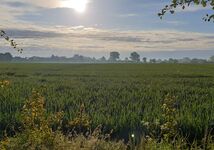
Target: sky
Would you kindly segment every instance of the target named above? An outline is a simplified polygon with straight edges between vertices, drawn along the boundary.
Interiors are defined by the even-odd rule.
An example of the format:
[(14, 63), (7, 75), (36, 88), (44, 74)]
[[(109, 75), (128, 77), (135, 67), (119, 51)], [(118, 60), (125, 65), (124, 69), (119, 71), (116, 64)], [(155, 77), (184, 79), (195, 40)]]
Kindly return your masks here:
[(156, 15), (165, 5), (170, 3), (170, 0), (44, 0), (1, 0), (0, 11), (0, 29), (4, 29), (24, 50), (22, 55), (12, 49), (6, 41), (0, 39), (0, 52), (10, 52), (14, 55), (25, 57), (36, 56), (43, 56), (45, 57), (53, 55), (71, 57), (75, 54), (79, 54), (98, 58), (104, 56), (108, 57), (110, 51), (117, 51), (121, 53), (121, 58), (129, 56), (130, 52), (137, 51), (142, 57), (159, 58), (163, 59), (170, 57), (177, 58), (188, 57), (207, 58), (214, 54), (214, 23), (203, 22), (202, 18), (208, 13), (214, 13), (210, 8), (204, 8), (197, 6), (191, 6), (184, 10), (179, 7), (174, 15), (167, 14), (162, 20)]

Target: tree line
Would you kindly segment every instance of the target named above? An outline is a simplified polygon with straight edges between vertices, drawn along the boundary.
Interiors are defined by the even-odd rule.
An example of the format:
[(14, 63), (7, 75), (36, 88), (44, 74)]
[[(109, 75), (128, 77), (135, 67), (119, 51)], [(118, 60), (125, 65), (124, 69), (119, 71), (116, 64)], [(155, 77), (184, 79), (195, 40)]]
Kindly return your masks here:
[(181, 59), (175, 59), (171, 58), (167, 59), (160, 59), (152, 58), (154, 59), (149, 59), (146, 57), (141, 57), (139, 53), (135, 52), (130, 53), (130, 56), (123, 59), (120, 58), (120, 53), (116, 51), (114, 51), (109, 53), (109, 57), (107, 58), (103, 56), (104, 57), (99, 58), (91, 57), (87, 57), (82, 55), (76, 54), (72, 57), (58, 56), (53, 55), (49, 57), (40, 57), (36, 56), (28, 57), (22, 58), (24, 57), (19, 57), (15, 56), (14, 58), (11, 54), (12, 53), (0, 53), (0, 62), (16, 62), (31, 63), (35, 62), (46, 63), (91, 63), (154, 63), (152, 64), (159, 63), (188, 63), (199, 64), (214, 63), (214, 55), (212, 56), (208, 59), (202, 59), (194, 58), (192, 59), (188, 57), (185, 57)]

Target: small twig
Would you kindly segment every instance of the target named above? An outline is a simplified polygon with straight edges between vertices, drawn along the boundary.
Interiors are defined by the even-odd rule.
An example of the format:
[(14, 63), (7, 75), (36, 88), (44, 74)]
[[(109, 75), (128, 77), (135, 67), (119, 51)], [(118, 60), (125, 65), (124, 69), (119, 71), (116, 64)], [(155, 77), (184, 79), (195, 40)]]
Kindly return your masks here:
[[(171, 4), (170, 5), (166, 5), (161, 11), (161, 12), (158, 13), (158, 16), (162, 19), (164, 15), (168, 12), (171, 12), (169, 13), (173, 14), (175, 13), (175, 9), (179, 6), (183, 9), (185, 9), (185, 8), (190, 6), (191, 4), (200, 5), (203, 7), (207, 7), (211, 6), (211, 10), (214, 10), (214, 0), (172, 0)], [(214, 14), (209, 15), (208, 13), (203, 19), (205, 21), (206, 21), (210, 22), (212, 19), (214, 23)]]
[(23, 49), (18, 47), (18, 44), (12, 39), (10, 39), (10, 38), (6, 33), (4, 30), (0, 30), (0, 36), (4, 38), (4, 39), (10, 43), (10, 45), (20, 53), (24, 52), (23, 51)]

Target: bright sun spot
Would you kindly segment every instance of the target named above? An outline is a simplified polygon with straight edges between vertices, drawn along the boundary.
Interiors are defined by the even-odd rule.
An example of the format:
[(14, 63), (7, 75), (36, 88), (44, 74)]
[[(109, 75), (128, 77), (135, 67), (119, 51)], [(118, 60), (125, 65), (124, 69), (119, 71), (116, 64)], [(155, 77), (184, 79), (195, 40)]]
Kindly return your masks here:
[(65, 0), (61, 2), (61, 6), (63, 7), (72, 8), (76, 11), (80, 13), (81, 13), (85, 12), (87, 3), (88, 3), (88, 0)]

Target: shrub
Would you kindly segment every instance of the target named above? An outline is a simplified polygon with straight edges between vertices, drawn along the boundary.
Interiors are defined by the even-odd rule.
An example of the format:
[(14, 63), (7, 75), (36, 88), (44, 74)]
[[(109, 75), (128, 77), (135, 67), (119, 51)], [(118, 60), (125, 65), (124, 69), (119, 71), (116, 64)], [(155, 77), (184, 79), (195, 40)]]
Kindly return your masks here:
[[(68, 138), (60, 132), (59, 128), (55, 131), (53, 131), (52, 126), (57, 124), (61, 126), (63, 114), (62, 112), (52, 115), (46, 116), (46, 110), (44, 107), (44, 103), (45, 103), (44, 99), (38, 92), (34, 91), (30, 99), (26, 101), (25, 105), (23, 107), (21, 115), (23, 127), (22, 132), (10, 138), (5, 135), (5, 137), (0, 143), (0, 150), (14, 150), (18, 149), (23, 150), (21, 149), (36, 150), (61, 150), (59, 149), (68, 150), (78, 150), (82, 149), (87, 150), (122, 150), (126, 149), (126, 145), (122, 141), (116, 142), (111, 141), (106, 139), (109, 136), (103, 136), (100, 129), (98, 128), (92, 133), (87, 136), (87, 137), (82, 134), (79, 134), (68, 139)], [(79, 117), (74, 119), (72, 122), (71, 120), (72, 126), (83, 127), (88, 127), (89, 123), (87, 117), (83, 113), (83, 105), (81, 108), (82, 112)]]

